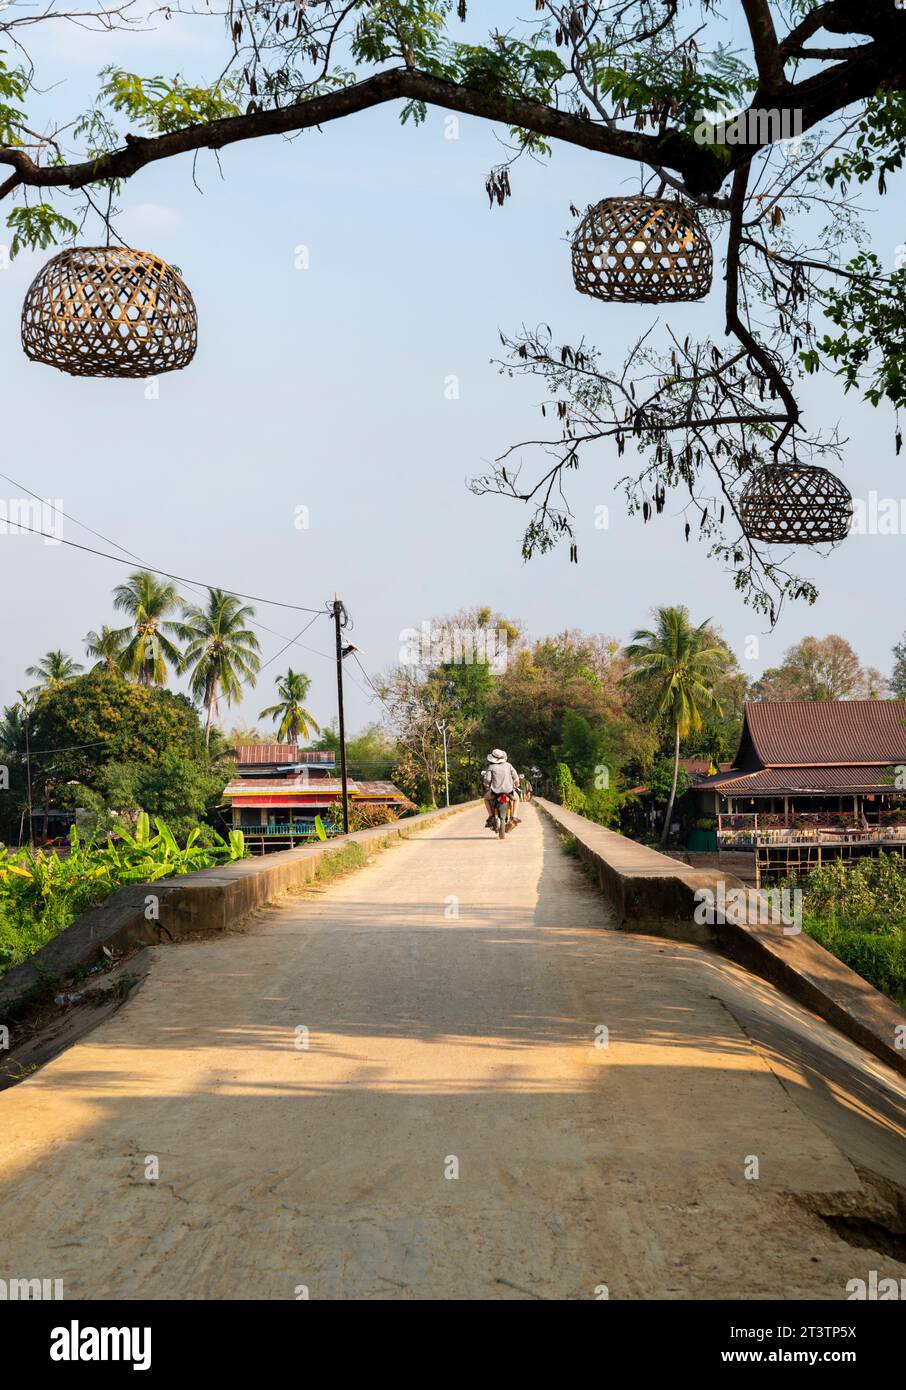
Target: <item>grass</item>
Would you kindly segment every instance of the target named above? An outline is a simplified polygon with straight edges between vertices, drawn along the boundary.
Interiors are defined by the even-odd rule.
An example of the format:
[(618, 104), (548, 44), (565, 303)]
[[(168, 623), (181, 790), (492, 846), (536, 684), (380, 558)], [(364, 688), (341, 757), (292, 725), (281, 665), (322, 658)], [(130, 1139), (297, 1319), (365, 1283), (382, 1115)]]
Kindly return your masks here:
[[(333, 881), (365, 865), (368, 855), (359, 843), (349, 843), (338, 850), (325, 855), (317, 865), (313, 878), (316, 883), (325, 884)], [(382, 847), (389, 843), (385, 840), (378, 843)]]
[(906, 864), (899, 856), (882, 854), (875, 858), (864, 858), (851, 866), (838, 861), (815, 871), (801, 881), (790, 880), (787, 886), (801, 889), (803, 896), (803, 929), (816, 941), (879, 990), (906, 1009)]

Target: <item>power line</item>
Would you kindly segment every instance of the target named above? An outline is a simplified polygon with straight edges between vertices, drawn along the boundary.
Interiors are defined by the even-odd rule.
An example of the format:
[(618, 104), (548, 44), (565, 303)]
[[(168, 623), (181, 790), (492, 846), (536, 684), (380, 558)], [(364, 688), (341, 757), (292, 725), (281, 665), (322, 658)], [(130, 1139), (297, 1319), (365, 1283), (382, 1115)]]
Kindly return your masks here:
[[(64, 510), (53, 502), (41, 496), (4, 472), (0, 472), (1, 477), (42, 504), (48, 503), (53, 511), (98, 538), (113, 546), (147, 569), (152, 569), (142, 557), (125, 547), (115, 540), (101, 533)], [(287, 641), (287, 646), (296, 643), (304, 650), (328, 660), (334, 660), (330, 654), (322, 653), (301, 643), (297, 643), (298, 636), (288, 640), (281, 634), (268, 627), (257, 619), (249, 619), (250, 625), (279, 638)], [(199, 593), (203, 593), (207, 587), (193, 581), (183, 580), (182, 582)], [(269, 658), (268, 662), (264, 663), (265, 667), (276, 658)], [(312, 625), (314, 618), (311, 623), (307, 624), (302, 632)], [(286, 645), (277, 656), (287, 649)], [(162, 571), (153, 571), (157, 573), (162, 573)], [(115, 559), (119, 557), (109, 557)]]
[(374, 697), (378, 699), (388, 712), (392, 714), (392, 710), (374, 684), (371, 678), (366, 671), (356, 650), (353, 654), (358, 666), (370, 689), (372, 690)]
[(107, 745), (109, 744), (110, 740), (100, 740), (80, 745), (71, 745), (53, 749), (31, 749), (27, 757), (33, 757), (66, 752)]
[[(314, 623), (319, 616), (327, 616), (326, 613), (318, 612), (309, 621), (300, 631), (295, 637), (288, 639), (283, 647), (266, 661), (259, 666), (257, 674), (275, 661), (292, 645), (304, 645), (297, 642), (298, 638), (302, 636)], [(315, 654), (327, 656), (327, 659), (333, 659), (325, 654), (315, 652)], [(313, 649), (304, 647), (305, 650), (315, 651)]]
[(145, 564), (141, 557), (121, 545), (116, 541), (75, 518), (49, 499), (42, 497), (6, 473), (0, 472), (0, 476), (17, 488), (26, 493), (43, 505), (49, 503), (51, 510), (98, 538), (113, 546), (141, 564)]
[[(321, 616), (323, 610), (265, 598), (190, 579), (149, 564), (143, 561), (138, 561), (150, 572), (190, 586), (212, 589), (220, 588), (222, 592), (257, 603), (310, 613)], [(131, 563), (126, 559), (59, 537), (29, 526), (22, 522), (6, 520), (4, 524), (64, 545), (123, 564)]]
[[(105, 541), (132, 559), (149, 569), (151, 568), (140, 555), (136, 555), (135, 550), (129, 550), (128, 546), (122, 545), (101, 531), (97, 531), (85, 521), (81, 521), (70, 512), (64, 512), (63, 507), (58, 507), (56, 502), (50, 502), (50, 508), (60, 516), (80, 527), (101, 541)], [(26, 488), (24, 482), (20, 482), (15, 478), (11, 478), (9, 473), (0, 473), (0, 478), (4, 478), (22, 492), (28, 492), (29, 498), (35, 498), (36, 502), (45, 503), (49, 502), (50, 498), (44, 498), (30, 488)], [(255, 627), (262, 632), (270, 632), (271, 637), (278, 637), (285, 642), (282, 632), (275, 632), (273, 628), (268, 626), (257, 619), (249, 619), (250, 626)], [(297, 643), (304, 652), (311, 652), (311, 655), (324, 657), (325, 662), (332, 662), (333, 658), (328, 652), (318, 652), (314, 646), (308, 646), (302, 642)], [(205, 586), (197, 584), (191, 580), (182, 580), (183, 584), (188, 584), (189, 589), (195, 589), (196, 594), (203, 594)], [(288, 647), (298, 640), (296, 638), (289, 638)], [(275, 657), (271, 657), (264, 664), (268, 667)], [(306, 632), (312, 623), (308, 623), (301, 631)], [(287, 650), (283, 645), (282, 652), (277, 652), (278, 656)], [(117, 555), (110, 558), (117, 559)]]

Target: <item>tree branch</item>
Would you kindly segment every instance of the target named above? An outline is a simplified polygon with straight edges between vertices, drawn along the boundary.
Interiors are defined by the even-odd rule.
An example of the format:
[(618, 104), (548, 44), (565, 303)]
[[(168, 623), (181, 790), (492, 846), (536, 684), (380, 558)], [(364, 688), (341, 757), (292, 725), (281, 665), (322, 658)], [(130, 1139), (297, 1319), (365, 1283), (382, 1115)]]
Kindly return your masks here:
[(610, 128), (537, 102), (477, 91), (412, 69), (402, 68), (382, 72), (357, 84), (292, 105), (223, 118), (146, 139), (126, 135), (126, 146), (93, 160), (67, 165), (39, 166), (20, 148), (0, 148), (0, 164), (13, 165), (24, 185), (47, 188), (60, 187), (75, 189), (100, 180), (128, 178), (150, 163), (202, 148), (218, 149), (240, 141), (309, 129), (399, 98), (425, 102), (464, 114), (517, 126), (594, 151), (649, 164), (664, 164), (680, 173), (690, 191), (712, 192), (718, 188), (726, 171), (710, 150), (682, 131), (658, 135)]
[(731, 194), (731, 207), (726, 266), (726, 326), (728, 334), (734, 335), (755, 361), (759, 364), (786, 408), (787, 420), (774, 446), (775, 457), (786, 437), (799, 421), (799, 408), (794, 396), (770, 352), (765, 349), (742, 320), (739, 311), (740, 246), (743, 234), (743, 218), (748, 180), (748, 169), (740, 169), (735, 172)]
[(767, 95), (781, 92), (786, 84), (783, 57), (778, 44), (773, 18), (768, 0), (741, 0), (750, 34), (761, 87)]

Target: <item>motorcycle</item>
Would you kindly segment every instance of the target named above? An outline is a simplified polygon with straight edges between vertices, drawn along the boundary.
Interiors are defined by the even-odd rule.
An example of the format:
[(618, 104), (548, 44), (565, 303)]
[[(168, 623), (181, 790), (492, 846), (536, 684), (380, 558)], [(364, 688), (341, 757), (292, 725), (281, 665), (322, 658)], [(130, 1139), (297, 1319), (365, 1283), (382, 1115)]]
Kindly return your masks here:
[(513, 827), (513, 817), (515, 813), (515, 805), (511, 796), (506, 793), (499, 793), (494, 796), (494, 820), (493, 829), (502, 841), (506, 835)]

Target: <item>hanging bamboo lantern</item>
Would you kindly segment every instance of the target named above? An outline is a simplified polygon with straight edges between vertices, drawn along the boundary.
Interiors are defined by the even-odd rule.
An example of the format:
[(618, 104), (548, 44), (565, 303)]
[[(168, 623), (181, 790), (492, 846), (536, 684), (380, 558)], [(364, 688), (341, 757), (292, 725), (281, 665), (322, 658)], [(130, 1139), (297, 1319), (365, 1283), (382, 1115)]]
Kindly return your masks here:
[(145, 378), (185, 367), (192, 361), (197, 345), (197, 316), (191, 293), (175, 270), (152, 253), (121, 247), (94, 247), (67, 249), (50, 260), (39, 273), (26, 293), (21, 320), (22, 345), (27, 356), (76, 376)]
[(712, 280), (712, 254), (710, 242), (692, 210), (680, 202), (636, 196), (609, 198), (589, 207), (572, 241), (573, 280), (579, 292), (608, 301), (651, 303), (697, 300), (706, 296)]
[(776, 543), (813, 545), (840, 542), (849, 532), (853, 511), (852, 496), (840, 479), (824, 468), (812, 465), (771, 464), (762, 466), (754, 472), (741, 497), (739, 512), (745, 534), (753, 539)]

